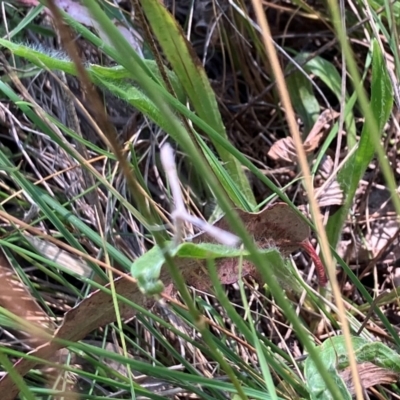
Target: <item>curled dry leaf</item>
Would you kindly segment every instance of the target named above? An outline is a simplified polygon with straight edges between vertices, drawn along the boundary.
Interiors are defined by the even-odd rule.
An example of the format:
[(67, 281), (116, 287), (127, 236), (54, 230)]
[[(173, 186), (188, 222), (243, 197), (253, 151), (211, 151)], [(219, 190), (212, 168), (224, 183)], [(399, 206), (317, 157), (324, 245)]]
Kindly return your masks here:
[[(310, 231), (308, 224), (293, 210), (284, 203), (277, 203), (257, 213), (248, 213), (241, 210), (237, 210), (247, 229), (260, 248), (274, 247), (279, 249), (282, 255), (286, 256), (308, 242)], [(50, 359), (63, 345), (56, 340), (79, 341), (92, 331), (109, 323), (115, 322), (116, 318), (112, 297), (107, 293), (101, 290), (96, 290), (72, 309), (65, 314), (62, 324), (56, 331), (52, 340), (29, 353), (32, 356), (44, 359)], [(200, 289), (209, 289), (211, 284), (204, 262), (200, 263), (189, 260), (177, 264), (185, 279), (194, 286)], [(114, 281), (116, 293), (141, 306), (150, 307), (153, 301), (143, 296), (138, 287), (130, 280), (121, 277)], [(239, 278), (238, 264), (236, 259), (221, 259), (215, 264), (222, 284), (228, 284), (236, 282)], [(2, 400), (13, 400), (18, 394), (18, 388), (7, 373), (0, 381), (0, 393), (2, 393)], [(25, 359), (21, 359), (14, 364), (14, 371), (23, 376), (36, 366), (37, 362)], [(166, 268), (161, 268), (160, 278), (166, 287), (165, 291), (171, 294), (172, 286), (172, 280)], [(120, 314), (123, 319), (128, 319), (134, 316), (135, 310), (123, 303), (119, 303)], [(215, 243), (215, 239), (206, 234), (202, 233), (190, 238), (192, 242), (198, 243), (207, 242)], [(259, 279), (254, 267), (249, 261), (243, 264), (243, 275), (251, 275)], [(229, 230), (229, 226), (225, 218), (221, 218), (214, 224), (223, 230)]]
[(285, 161), (289, 163), (292, 163), (296, 161), (297, 157), (295, 146), (292, 137), (287, 137), (278, 140), (273, 144), (268, 152), (268, 156), (274, 160)]
[(367, 201), (368, 211), (368, 224), (369, 228), (365, 235), (365, 244), (368, 251), (374, 257), (382, 256), (381, 260), (390, 263), (396, 262), (400, 257), (399, 237), (398, 232), (400, 228), (400, 222), (396, 214), (395, 208), (392, 199), (391, 191), (379, 185), (373, 185)]
[[(326, 126), (334, 119), (338, 117), (338, 113), (332, 110), (325, 110), (318, 118), (312, 129), (303, 144), (306, 154), (309, 154), (317, 148), (326, 130)], [(297, 155), (294, 143), (292, 137), (286, 137), (278, 140), (272, 145), (268, 153), (268, 156), (275, 160), (280, 160), (292, 163), (297, 160)]]
[(320, 178), (320, 187), (316, 192), (316, 196), (318, 203), (320, 207), (325, 207), (335, 205), (342, 205), (344, 201), (344, 195), (342, 190), (337, 180), (331, 178), (334, 168), (334, 164), (332, 158), (329, 156), (325, 156), (321, 164), (319, 169), (318, 174)]
[(304, 144), (308, 147), (309, 151), (315, 150), (318, 146), (325, 132), (329, 127), (332, 120), (336, 119), (340, 114), (333, 110), (327, 109), (321, 113), (306, 139)]
[[(365, 389), (378, 385), (389, 384), (396, 382), (398, 379), (398, 374), (395, 372), (378, 366), (370, 362), (365, 362), (357, 365), (357, 367), (362, 386)], [(352, 396), (356, 395), (355, 394), (354, 379), (353, 381), (352, 373), (350, 367), (348, 367), (338, 373), (345, 383), (346, 387)]]

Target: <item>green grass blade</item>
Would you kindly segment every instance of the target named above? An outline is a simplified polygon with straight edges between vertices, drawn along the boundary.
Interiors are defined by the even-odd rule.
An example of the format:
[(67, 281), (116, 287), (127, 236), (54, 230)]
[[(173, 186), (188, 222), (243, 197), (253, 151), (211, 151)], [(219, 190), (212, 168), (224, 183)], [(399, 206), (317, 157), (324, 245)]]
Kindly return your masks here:
[(13, 30), (7, 34), (7, 38), (11, 39), (26, 28), (43, 10), (45, 6), (39, 5), (30, 10), (27, 14)]
[[(294, 73), (290, 74), (286, 81), (287, 86), (294, 108), (299, 115), (304, 125), (303, 135), (303, 139), (308, 135), (315, 123), (320, 113), (320, 106), (313, 92), (313, 87), (309, 78), (300, 71), (295, 71)], [(304, 58), (301, 54), (298, 58)], [(293, 67), (290, 64), (288, 68)]]
[[(336, 96), (339, 102), (343, 101), (341, 91), (341, 78), (339, 73), (333, 64), (321, 57), (314, 57), (305, 64), (303, 68), (308, 72), (319, 78)], [(354, 117), (352, 110), (353, 107), (347, 108), (348, 100), (346, 95), (346, 111), (344, 120), (346, 127), (346, 138), (349, 149), (356, 145), (356, 129)], [(305, 54), (306, 58), (310, 54)]]
[[(163, 115), (156, 106), (142, 91), (135, 87), (133, 81), (129, 82), (128, 79), (132, 74), (122, 67), (108, 68), (95, 65), (87, 66), (87, 71), (93, 82), (109, 91), (109, 92), (122, 99), (133, 106), (152, 120), (164, 130), (168, 132), (175, 140), (179, 141)], [(0, 44), (10, 50), (15, 54), (28, 60), (39, 67), (44, 67), (51, 70), (60, 70), (76, 76), (76, 69), (73, 63), (67, 60), (58, 58), (37, 50), (32, 49), (25, 45), (17, 44), (11, 42), (0, 38)], [(234, 203), (241, 208), (249, 210), (249, 202), (244, 193), (231, 176), (228, 171), (221, 167), (221, 164), (207, 147), (206, 156), (211, 166)], [(173, 86), (181, 104), (184, 100), (185, 96), (176, 75), (170, 71), (166, 71)], [(154, 71), (155, 76), (159, 75), (158, 69), (156, 70), (154, 61), (150, 60), (143, 62), (149, 70)], [(228, 150), (226, 153), (232, 154)]]
[[(204, 162), (197, 149), (184, 129), (176, 117), (171, 111), (166, 102), (171, 99), (158, 90), (160, 86), (157, 84), (145, 74), (141, 67), (136, 64), (130, 55), (133, 51), (120, 41), (123, 40), (113, 24), (105, 18), (104, 14), (94, 1), (84, 0), (84, 4), (88, 5), (93, 16), (97, 21), (108, 33), (112, 31), (113, 35), (109, 34), (109, 38), (117, 50), (121, 52), (121, 57), (125, 58), (124, 66), (130, 71), (152, 100), (167, 117), (169, 114), (169, 121), (171, 128), (179, 138), (182, 144), (183, 149), (191, 159), (196, 168), (208, 179), (208, 183), (215, 195), (222, 209), (226, 214), (227, 220), (234, 230), (242, 239), (245, 246), (252, 255), (252, 262), (259, 268), (263, 268), (264, 260), (251, 237), (240, 220), (237, 215), (232, 209), (231, 204), (228, 200), (226, 195), (215, 178), (210, 172), (210, 168)], [(301, 322), (277, 284), (275, 279), (269, 277), (267, 272), (266, 279), (269, 284), (271, 292), (287, 317), (297, 334), (300, 340), (313, 358), (321, 370), (325, 370), (324, 366), (317, 357), (315, 350), (309, 338), (305, 333)], [(193, 302), (182, 279), (181, 275), (174, 270), (171, 263), (169, 262), (171, 276), (174, 280), (178, 289), (181, 293), (184, 300), (195, 316), (197, 316), (196, 309), (192, 306)], [(337, 392), (328, 374), (324, 374), (333, 394)], [(231, 389), (236, 392), (237, 388), (230, 385)], [(175, 98), (177, 105), (182, 106)], [(217, 136), (223, 139), (217, 132)], [(218, 381), (218, 386), (222, 383)]]
[[(269, 188), (275, 193), (294, 210), (298, 211), (286, 194), (277, 186), (246, 157), (224, 137), (223, 137), (194, 113), (176, 99), (164, 89), (161, 85), (159, 95), (162, 95), (168, 104), (188, 118), (197, 126), (208, 134), (213, 141), (230, 153), (243, 165), (246, 167)], [(129, 58), (124, 52), (122, 55), (110, 46), (103, 42), (89, 30), (74, 20), (68, 14), (63, 13), (66, 22), (81, 35), (95, 46), (101, 47), (106, 54), (128, 70), (135, 76), (133, 72), (132, 67), (129, 63)], [(180, 138), (175, 135), (173, 138), (181, 145)], [(253, 207), (248, 207), (248, 210), (253, 210)], [(211, 165), (212, 169), (215, 166)]]
[[(191, 46), (186, 39), (182, 30), (172, 16), (158, 0), (142, 0), (141, 4), (153, 31), (174, 71), (177, 75), (185, 90), (197, 114), (216, 131), (220, 135), (225, 138), (227, 137), (213, 89), (212, 89), (207, 76), (203, 67), (193, 50)], [(215, 147), (231, 177), (250, 204), (255, 206), (255, 200), (251, 190), (250, 185), (240, 165), (232, 156), (229, 152), (214, 142)]]
[[(345, 221), (354, 198), (358, 185), (374, 155), (375, 151), (372, 136), (371, 128), (368, 124), (364, 124), (358, 149), (348, 161), (343, 168), (338, 174), (338, 181), (345, 196), (345, 202), (338, 212), (329, 218), (327, 226), (327, 234), (331, 245), (335, 248), (339, 240), (343, 225)], [(382, 132), (383, 128), (389, 117), (393, 104), (393, 97), (391, 85), (380, 49), (378, 44), (375, 40), (373, 43), (372, 62), (371, 106), (378, 129), (378, 132)]]

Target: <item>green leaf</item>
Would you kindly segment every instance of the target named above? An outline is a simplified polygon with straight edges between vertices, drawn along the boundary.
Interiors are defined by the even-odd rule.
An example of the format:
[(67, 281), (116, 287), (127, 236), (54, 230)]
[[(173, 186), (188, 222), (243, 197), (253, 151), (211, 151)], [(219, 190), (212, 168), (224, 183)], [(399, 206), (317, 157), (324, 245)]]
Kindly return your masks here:
[[(321, 57), (313, 57), (303, 66), (304, 70), (318, 77), (336, 96), (339, 102), (343, 101), (341, 90), (341, 77), (336, 67), (329, 61)], [(349, 150), (356, 144), (356, 129), (354, 117), (352, 111), (353, 105), (350, 107), (345, 106), (345, 118), (344, 120), (346, 128), (346, 137)], [(305, 53), (303, 57), (304, 59), (309, 57), (310, 53)], [(346, 105), (348, 102), (348, 97), (346, 94)]]
[[(192, 267), (189, 262), (182, 262), (183, 259), (209, 260), (227, 258), (238, 258), (243, 257), (247, 259), (251, 258), (249, 252), (239, 248), (235, 248), (220, 244), (210, 243), (198, 243), (186, 242), (174, 247), (172, 242), (165, 243), (170, 255), (181, 270)], [(134, 278), (138, 280), (138, 284), (141, 291), (146, 294), (159, 294), (162, 290), (162, 286), (159, 280), (164, 262), (164, 256), (163, 252), (158, 246), (154, 246), (153, 248), (134, 261), (131, 266), (131, 273)], [(278, 250), (270, 248), (261, 250), (260, 251), (265, 260), (264, 264), (269, 266), (268, 270), (263, 272), (267, 274), (274, 274), (277, 280), (287, 289), (299, 294), (303, 288), (299, 282), (295, 273), (291, 266), (285, 263)]]
[(393, 16), (387, 13), (387, 8), (381, 9), (387, 4), (386, 1), (382, 0), (369, 0), (368, 3), (372, 8), (387, 19), (391, 19), (399, 25), (400, 11), (400, 3), (398, 2), (393, 2), (391, 5), (390, 9), (389, 9), (392, 14), (393, 12)]
[[(124, 68), (119, 66), (115, 67), (104, 67), (97, 65), (89, 65), (86, 70), (93, 82), (107, 90), (116, 96), (124, 100), (152, 119), (156, 123), (165, 130), (167, 126), (164, 119), (152, 101), (141, 91), (134, 85), (133, 81), (128, 78), (132, 75)], [(0, 38), (0, 45), (6, 47), (16, 55), (26, 59), (39, 67), (51, 70), (60, 70), (66, 73), (76, 76), (76, 69), (74, 64), (70, 61), (64, 58), (59, 54), (47, 54), (24, 45), (11, 42)], [(185, 95), (183, 89), (176, 76), (172, 71), (167, 70), (167, 73), (180, 101), (185, 103)], [(155, 75), (160, 77), (160, 74), (154, 61), (150, 60), (145, 60), (146, 65)]]
[[(304, 130), (303, 134), (305, 138), (311, 130), (317, 119), (320, 113), (320, 106), (313, 92), (313, 87), (310, 81), (310, 79), (301, 72), (297, 70), (289, 76), (286, 81), (287, 85), (294, 108), (299, 115), (304, 125)], [(301, 54), (296, 57), (296, 61), (302, 60), (304, 56)], [(291, 68), (293, 66), (290, 64), (287, 69)]]
[[(130, 104), (147, 116), (175, 139), (177, 139), (175, 132), (171, 130), (169, 125), (163, 115), (152, 101), (140, 90), (136, 86), (129, 78), (132, 74), (124, 68), (120, 66), (114, 67), (104, 67), (97, 65), (89, 65), (86, 70), (93, 82)], [(51, 55), (20, 44), (16, 44), (0, 38), (0, 44), (10, 50), (16, 55), (24, 58), (41, 68), (46, 68), (52, 70), (60, 70), (72, 75), (76, 75), (76, 69), (74, 65), (71, 61), (61, 58), (60, 54)], [(249, 204), (254, 205), (247, 197), (242, 185), (238, 185), (234, 175), (231, 175), (231, 171), (222, 168), (219, 160), (211, 153), (207, 146), (205, 153), (206, 157), (228, 194), (235, 204), (244, 209), (252, 209)], [(186, 96), (182, 87), (175, 73), (166, 69), (167, 74), (178, 97), (181, 103), (185, 102)], [(155, 62), (151, 60), (144, 60), (146, 68), (157, 78), (162, 78)], [(229, 151), (224, 150), (235, 162), (239, 167), (240, 164), (232, 155)], [(201, 138), (197, 139), (201, 142)]]
[[(319, 355), (333, 378), (341, 393), (343, 400), (351, 400), (352, 397), (339, 373), (337, 366), (338, 357), (348, 354), (343, 336), (338, 336), (326, 340), (318, 349)], [(310, 396), (312, 400), (331, 400), (333, 398), (317, 368), (313, 360), (309, 356), (305, 363), (304, 373), (305, 375), (307, 386), (310, 392)], [(368, 341), (360, 337), (352, 337), (353, 347), (355, 351)]]
[[(157, 288), (161, 287), (158, 280), (160, 276), (161, 269), (164, 263), (164, 256), (163, 251), (157, 246), (155, 246), (132, 263), (131, 270), (132, 276), (137, 279), (140, 289), (147, 294), (154, 294)], [(172, 242), (166, 242), (166, 246), (172, 258), (204, 259), (214, 259), (226, 257), (238, 257), (244, 253), (243, 250), (237, 249), (222, 245), (209, 243), (203, 243), (197, 244), (186, 242), (181, 244), (174, 248)]]
[(385, 124), (389, 117), (393, 104), (393, 96), (391, 84), (380, 48), (377, 42), (373, 40), (372, 67), (371, 100), (371, 105), (373, 113), (378, 128), (378, 132), (373, 132), (369, 124), (364, 124), (358, 149), (349, 159), (344, 166), (338, 173), (338, 181), (345, 196), (345, 203), (337, 213), (330, 217), (327, 226), (327, 232), (330, 244), (334, 247), (336, 247), (341, 231), (349, 210), (352, 204), (358, 185), (374, 155), (375, 151), (373, 144), (372, 135), (381, 135)]
[[(355, 357), (357, 364), (369, 362), (381, 368), (398, 373), (400, 373), (400, 356), (392, 349), (380, 342), (370, 342), (364, 338), (360, 337), (352, 337), (352, 343)], [(330, 371), (342, 393), (344, 399), (350, 399), (352, 398), (343, 381), (340, 376), (340, 372), (349, 367), (349, 359), (344, 336), (337, 336), (325, 341), (318, 349), (321, 357), (327, 367)], [(319, 372), (311, 358), (307, 358), (304, 371), (307, 384), (312, 399), (324, 400), (328, 400), (332, 399)]]
[[(361, 346), (355, 350), (355, 354), (356, 360), (358, 364), (362, 363), (369, 362), (379, 367), (384, 368), (396, 373), (400, 373), (400, 357), (398, 353), (384, 344), (379, 342), (366, 342)], [(349, 362), (347, 354), (343, 354), (338, 361), (338, 368), (345, 368), (349, 366)]]
[[(162, 87), (160, 93), (168, 104), (195, 124), (200, 129), (208, 134), (212, 140), (216, 142), (235, 157), (240, 163), (248, 168), (255, 176), (295, 210), (297, 209), (285, 193), (269, 179), (246, 157), (224, 137), (220, 135), (205, 122), (171, 95)], [(100, 40), (99, 38), (81, 24), (77, 22), (66, 13), (62, 12), (63, 17), (68, 25), (96, 47), (101, 47), (104, 52), (111, 58), (123, 66), (133, 74), (135, 69), (131, 66), (129, 54), (121, 49), (116, 50)], [(167, 131), (178, 144), (182, 145), (182, 137), (174, 132)], [(211, 167), (215, 170), (217, 164), (222, 169), (227, 176), (226, 170), (221, 167), (221, 164), (214, 155), (214, 160)], [(255, 209), (249, 206), (247, 211), (252, 211)], [(224, 189), (232, 196), (229, 191), (229, 186)], [(247, 208), (244, 204), (242, 208)]]
[[(89, 68), (89, 72), (96, 75), (99, 78), (106, 81), (114, 81), (121, 82), (122, 80), (126, 80), (128, 84), (131, 73), (121, 66), (109, 67), (105, 67), (98, 65), (91, 65)], [(186, 103), (186, 96), (183, 88), (178, 78), (174, 72), (165, 67), (165, 71), (171, 83), (178, 100), (182, 103)], [(155, 61), (151, 60), (143, 60), (147, 67), (159, 80), (163, 85), (165, 87), (161, 74)], [(133, 84), (132, 80), (130, 84)]]

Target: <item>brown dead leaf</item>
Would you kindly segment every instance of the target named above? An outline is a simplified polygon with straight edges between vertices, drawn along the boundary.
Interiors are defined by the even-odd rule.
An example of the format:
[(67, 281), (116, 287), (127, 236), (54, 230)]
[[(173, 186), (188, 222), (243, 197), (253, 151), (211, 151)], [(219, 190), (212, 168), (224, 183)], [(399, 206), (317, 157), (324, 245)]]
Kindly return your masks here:
[[(398, 379), (398, 374), (393, 371), (383, 368), (377, 366), (369, 362), (359, 364), (357, 366), (361, 383), (363, 388), (367, 389), (376, 385), (389, 384), (396, 382)], [(351, 395), (355, 396), (354, 380), (353, 382), (352, 373), (350, 367), (349, 367), (340, 372), (340, 375), (344, 381)]]
[(321, 140), (326, 130), (329, 126), (332, 120), (336, 119), (340, 114), (334, 110), (326, 109), (321, 113), (307, 137), (304, 144), (309, 152), (314, 151), (318, 147)]
[[(255, 241), (260, 248), (274, 247), (279, 249), (285, 257), (300, 247), (307, 241), (310, 233), (309, 226), (286, 203), (276, 203), (257, 213), (248, 213), (241, 210), (237, 210), (249, 233), (253, 235)], [(58, 350), (65, 347), (56, 340), (58, 339), (75, 342), (83, 339), (94, 330), (110, 323), (115, 322), (116, 318), (112, 298), (107, 292), (96, 290), (80, 303), (65, 314), (62, 324), (55, 332), (53, 340), (37, 348), (28, 354), (47, 360), (54, 356)], [(177, 264), (188, 283), (203, 291), (210, 288), (211, 283), (204, 263), (198, 263), (188, 259)], [(122, 277), (114, 281), (115, 289), (118, 294), (139, 305), (149, 307), (153, 301), (145, 298), (133, 281)], [(237, 260), (231, 258), (219, 260), (216, 264), (221, 283), (226, 284), (234, 283), (239, 279)], [(18, 388), (7, 373), (0, 381), (0, 393), (2, 393), (2, 400), (13, 400), (18, 394)], [(34, 360), (20, 359), (14, 366), (14, 371), (23, 376), (38, 364)], [(166, 268), (162, 268), (160, 277), (166, 288), (165, 292), (171, 293), (172, 281)], [(129, 305), (119, 303), (121, 319), (128, 319), (134, 316), (135, 312)], [(193, 237), (191, 240), (196, 243), (206, 242), (215, 244), (215, 239), (203, 233)], [(251, 275), (259, 279), (254, 266), (249, 262), (245, 262), (243, 266), (243, 275)], [(222, 218), (214, 224), (224, 230), (230, 230), (226, 219)]]
[[(308, 239), (310, 232), (309, 226), (286, 203), (276, 203), (266, 207), (261, 211), (257, 213), (249, 213), (242, 210), (236, 210), (246, 227), (248, 232), (252, 235), (259, 248), (266, 248), (273, 247), (278, 248), (283, 256), (287, 256), (301, 246), (301, 243)], [(184, 275), (188, 283), (200, 290), (206, 291), (211, 288), (211, 282), (209, 278), (207, 268), (204, 261), (189, 259), (178, 263), (186, 266), (186, 271)], [(222, 284), (233, 284), (239, 280), (239, 268), (237, 259), (233, 258), (216, 260), (216, 265), (219, 278)], [(257, 280), (261, 280), (254, 265), (247, 260), (243, 260), (242, 271), (242, 277), (250, 275)], [(207, 234), (203, 233), (194, 237), (192, 241), (196, 243), (216, 243), (215, 239)], [(219, 228), (227, 231), (231, 231), (229, 225), (224, 216), (214, 224)]]
[(373, 257), (377, 257), (383, 250), (386, 253), (382, 259), (386, 262), (392, 263), (400, 258), (400, 249), (398, 235), (398, 231), (400, 228), (400, 222), (396, 215), (395, 208), (391, 199), (392, 195), (389, 189), (373, 184), (367, 200), (368, 210), (368, 229), (365, 235), (365, 242), (368, 250)]
[[(257, 213), (249, 213), (242, 210), (236, 210), (246, 227), (248, 232), (252, 235), (255, 241), (260, 248), (277, 247), (285, 257), (300, 247), (300, 243), (309, 237), (310, 233), (310, 229), (307, 223), (293, 210), (285, 203), (274, 203), (276, 204), (266, 206), (263, 210)], [(225, 218), (221, 218), (215, 225), (222, 229), (230, 231), (229, 225)], [(200, 241), (206, 241), (212, 242), (216, 241), (206, 236), (202, 237)]]
[(344, 195), (342, 190), (337, 180), (332, 178), (331, 176), (334, 170), (334, 164), (332, 159), (330, 156), (326, 156), (321, 163), (318, 172), (320, 183), (318, 190), (316, 192), (316, 196), (319, 207), (325, 207), (333, 205), (342, 205), (344, 200)]
[(28, 323), (31, 331), (23, 334), (23, 339), (26, 344), (37, 347), (40, 343), (43, 344), (46, 340), (41, 337), (41, 333), (47, 332), (51, 332), (53, 326), (51, 321), (22, 282), (15, 274), (6, 257), (2, 250), (0, 250), (0, 279), (1, 283), (0, 300), (0, 306), (1, 306)]
[(366, 205), (368, 212), (365, 212), (365, 218), (359, 218), (358, 222), (361, 229), (365, 225), (365, 231), (354, 231), (350, 240), (341, 240), (339, 244), (338, 251), (339, 255), (349, 263), (368, 264), (367, 268), (360, 274), (360, 279), (368, 273), (377, 262), (389, 265), (397, 265), (400, 259), (400, 238), (399, 234), (400, 226), (400, 221), (397, 216), (391, 197), (391, 192), (387, 188), (372, 183), (369, 194), (365, 190), (365, 186), (360, 193), (361, 198), (364, 198), (365, 192), (369, 195), (366, 200)]
[[(303, 144), (306, 154), (309, 154), (317, 148), (326, 130), (326, 126), (334, 119), (338, 117), (339, 113), (329, 109), (321, 113), (309, 134)], [(292, 163), (297, 160), (297, 155), (294, 143), (292, 137), (287, 137), (278, 140), (272, 145), (267, 155), (274, 160), (280, 160)]]
[(287, 137), (278, 140), (272, 145), (268, 152), (268, 156), (274, 160), (278, 160), (285, 161), (289, 163), (294, 163), (297, 159), (297, 155), (294, 143), (292, 137)]
[[(112, 298), (109, 294), (100, 290), (96, 290), (65, 314), (62, 324), (56, 331), (52, 340), (27, 354), (46, 360), (52, 359), (56, 355), (58, 350), (64, 347), (61, 343), (57, 343), (57, 339), (72, 341), (77, 341), (81, 340), (92, 331), (102, 326), (115, 322), (116, 318)], [(135, 303), (144, 305), (146, 300), (136, 285), (126, 278), (120, 277), (114, 281), (116, 292), (120, 295)], [(3, 400), (12, 400), (20, 393), (18, 388), (7, 373), (0, 381), (0, 391)], [(14, 364), (14, 371), (23, 376), (38, 364), (36, 361), (22, 358)], [(124, 320), (131, 317), (136, 313), (133, 309), (125, 304), (119, 303), (121, 316)], [(110, 285), (107, 285), (108, 290)]]

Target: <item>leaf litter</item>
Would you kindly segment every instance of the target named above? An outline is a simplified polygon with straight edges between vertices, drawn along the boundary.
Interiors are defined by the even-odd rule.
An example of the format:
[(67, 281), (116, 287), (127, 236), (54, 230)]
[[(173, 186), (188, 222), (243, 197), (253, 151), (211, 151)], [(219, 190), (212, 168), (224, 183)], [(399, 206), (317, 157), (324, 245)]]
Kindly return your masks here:
[(334, 164), (332, 158), (329, 156), (325, 156), (322, 161), (319, 167), (316, 187), (318, 188), (316, 191), (316, 196), (319, 207), (326, 207), (336, 205), (342, 205), (344, 201), (344, 196), (343, 191), (340, 187), (339, 183), (333, 175), (334, 171)]
[[(276, 203), (266, 207), (258, 213), (250, 213), (240, 210), (236, 210), (243, 221), (249, 233), (253, 236), (255, 241), (260, 248), (277, 248), (283, 256), (287, 256), (292, 252), (303, 246), (309, 253), (314, 251), (309, 241), (310, 229), (306, 221), (285, 203)], [(49, 360), (61, 349), (66, 346), (61, 341), (75, 342), (84, 339), (89, 333), (98, 328), (116, 321), (115, 310), (111, 295), (107, 292), (97, 289), (65, 314), (62, 323), (54, 333), (52, 340), (36, 348), (28, 354), (33, 357)], [(205, 261), (196, 260), (193, 265), (193, 258), (176, 263), (179, 269), (189, 284), (201, 290), (207, 290), (211, 288), (211, 282), (205, 267)], [(139, 306), (149, 309), (155, 301), (143, 295), (133, 280), (122, 276), (114, 280), (115, 291), (118, 295)], [(239, 267), (237, 259), (219, 259), (215, 264), (222, 284), (231, 284), (238, 281)], [(18, 394), (19, 390), (9, 375), (5, 374), (0, 381), (0, 391), (3, 395), (4, 400), (14, 399)], [(22, 358), (14, 364), (14, 371), (23, 376), (39, 363), (31, 359)], [(165, 294), (170, 295), (174, 292), (171, 278), (166, 268), (161, 268), (160, 279), (165, 287)], [(137, 312), (129, 304), (119, 302), (119, 310), (122, 320), (131, 319)], [(257, 272), (253, 264), (245, 261), (242, 270), (242, 277), (249, 276), (262, 281), (262, 277)], [(215, 243), (216, 239), (205, 232), (188, 239), (194, 243)], [(225, 218), (221, 218), (214, 225), (220, 229), (229, 231), (229, 225)], [(106, 288), (111, 288), (109, 283)]]
[[(339, 116), (338, 112), (328, 109), (321, 113), (303, 144), (305, 151), (307, 155), (311, 154), (316, 149), (317, 149), (330, 123)], [(297, 155), (294, 143), (292, 137), (285, 137), (274, 142), (268, 152), (268, 156), (274, 160), (278, 160), (285, 161), (289, 163), (294, 163), (297, 159)]]
[[(222, 283), (228, 284), (233, 283), (238, 279), (238, 275), (237, 266), (234, 259), (230, 264), (228, 260), (217, 270), (221, 271), (220, 278)], [(92, 306), (90, 304), (86, 304), (87, 308), (86, 313), (97, 313), (98, 311), (97, 307), (102, 307), (102, 302), (100, 301), (104, 293), (100, 292), (98, 297), (99, 301), (97, 303), (93, 302)], [(198, 274), (197, 273), (187, 277), (188, 282), (194, 286), (199, 285), (199, 281), (197, 280)], [(250, 275), (254, 272), (251, 265), (244, 265), (244, 275)], [(94, 328), (97, 325), (101, 326), (101, 324), (106, 323), (104, 320), (98, 320), (92, 323)], [(210, 283), (207, 280), (207, 276), (202, 277), (206, 289)], [(63, 323), (64, 327), (68, 325), (70, 321), (66, 318)], [(117, 292), (123, 291), (122, 287), (118, 287), (120, 279), (117, 284)], [(81, 318), (77, 323), (86, 323), (85, 318)], [(133, 285), (128, 282), (128, 291), (132, 289)], [(84, 316), (85, 307), (84, 309), (85, 304), (82, 304), (82, 315)], [(64, 331), (57, 331), (57, 334), (61, 337)], [(95, 300), (97, 293), (93, 293), (93, 301)], [(107, 313), (113, 313), (112, 307), (110, 311), (107, 308)], [(109, 294), (105, 294), (106, 297), (110, 298)], [(91, 329), (88, 325), (87, 332)], [(68, 335), (64, 332), (64, 336), (68, 337)], [(205, 270), (202, 268), (200, 272), (201, 273)], [(202, 240), (204, 240), (205, 236), (202, 236)], [(71, 311), (71, 316), (75, 316), (74, 315)], [(126, 315), (129, 315), (129, 309)], [(124, 297), (128, 297), (127, 293)], [(285, 246), (283, 244), (282, 250)], [(242, 219), (243, 215), (241, 215)]]

